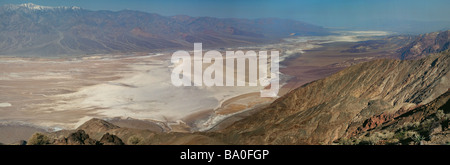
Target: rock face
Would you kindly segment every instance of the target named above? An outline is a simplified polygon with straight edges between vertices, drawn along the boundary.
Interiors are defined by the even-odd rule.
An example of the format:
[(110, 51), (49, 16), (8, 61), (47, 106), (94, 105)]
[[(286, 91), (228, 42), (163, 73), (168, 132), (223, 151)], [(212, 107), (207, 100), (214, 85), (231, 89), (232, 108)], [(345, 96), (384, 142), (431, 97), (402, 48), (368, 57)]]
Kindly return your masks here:
[(450, 30), (446, 31), (440, 32), (435, 32), (421, 35), (419, 36), (413, 41), (402, 48), (398, 50), (401, 59), (416, 59), (424, 57), (432, 53), (438, 53), (444, 51), (448, 49), (450, 45)]
[[(390, 60), (377, 60), (352, 66), (329, 77), (305, 85), (292, 91), (274, 102), (270, 107), (248, 118), (238, 122), (223, 131), (218, 136), (231, 143), (242, 144), (330, 144), (341, 137), (347, 136), (350, 132), (354, 132), (370, 118), (379, 114), (379, 119), (388, 120), (396, 115), (389, 117), (381, 114), (394, 114), (400, 109), (408, 109), (431, 101), (446, 92), (450, 85), (450, 53), (446, 51), (438, 55), (434, 55), (418, 60), (412, 61)], [(369, 127), (376, 127), (379, 123), (374, 121), (375, 125)]]

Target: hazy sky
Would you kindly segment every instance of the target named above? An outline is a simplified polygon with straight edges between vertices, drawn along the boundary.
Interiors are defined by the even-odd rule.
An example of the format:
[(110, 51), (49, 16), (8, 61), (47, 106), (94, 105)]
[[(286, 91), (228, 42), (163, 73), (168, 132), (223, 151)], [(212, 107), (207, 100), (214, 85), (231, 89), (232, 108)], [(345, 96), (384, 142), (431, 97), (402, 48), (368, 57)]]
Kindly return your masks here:
[(182, 14), (192, 16), (202, 16), (223, 17), (246, 18), (277, 17), (299, 20), (324, 26), (355, 26), (369, 22), (379, 22), (388, 20), (429, 21), (443, 21), (450, 22), (450, 0), (225, 0), (221, 1), (217, 0), (27, 0), (1, 0), (0, 4), (17, 4), (30, 2), (41, 5), (52, 6), (77, 6), (91, 10), (111, 10), (115, 11), (127, 9), (144, 11), (168, 16)]

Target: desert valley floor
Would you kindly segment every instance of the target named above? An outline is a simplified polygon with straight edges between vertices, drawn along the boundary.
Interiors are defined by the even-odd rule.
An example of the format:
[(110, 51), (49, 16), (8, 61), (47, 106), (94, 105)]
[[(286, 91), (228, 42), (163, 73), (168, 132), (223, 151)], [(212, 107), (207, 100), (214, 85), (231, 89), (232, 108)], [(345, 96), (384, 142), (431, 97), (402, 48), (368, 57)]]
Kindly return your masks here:
[[(174, 87), (170, 82), (170, 75), (172, 66), (170, 62), (171, 52), (122, 54), (101, 54), (93, 56), (76, 57), (39, 58), (1, 57), (0, 62), (0, 115), (0, 130), (5, 133), (0, 134), (0, 143), (12, 143), (22, 139), (27, 139), (33, 133), (37, 131), (55, 131), (65, 129), (74, 129), (92, 118), (99, 118), (107, 120), (117, 125), (150, 130), (157, 132), (181, 132), (204, 131), (212, 129), (219, 129), (246, 115), (251, 115), (245, 111), (263, 107), (272, 102), (275, 98), (259, 98), (259, 91), (263, 87)], [(304, 84), (330, 75), (349, 66), (378, 58), (390, 58), (399, 46), (394, 44), (385, 45), (366, 51), (360, 52), (350, 51), (362, 41), (383, 37), (389, 33), (382, 32), (355, 32), (341, 32), (335, 35), (318, 37), (298, 37), (286, 39), (277, 43), (233, 48), (227, 50), (279, 50), (281, 59), (282, 88), (279, 93), (279, 97)]]

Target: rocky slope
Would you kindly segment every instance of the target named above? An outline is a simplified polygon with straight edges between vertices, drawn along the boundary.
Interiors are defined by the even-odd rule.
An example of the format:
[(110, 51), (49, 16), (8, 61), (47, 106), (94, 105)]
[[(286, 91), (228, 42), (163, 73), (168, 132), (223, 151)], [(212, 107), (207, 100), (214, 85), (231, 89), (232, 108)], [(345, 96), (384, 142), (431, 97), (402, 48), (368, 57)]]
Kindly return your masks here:
[(309, 83), (289, 93), (275, 101), (270, 107), (250, 117), (238, 122), (224, 130), (216, 136), (230, 143), (241, 144), (329, 144), (338, 139), (354, 132), (370, 118), (383, 113), (394, 113), (411, 109), (418, 105), (426, 104), (443, 94), (450, 86), (450, 58), (450, 53), (447, 51), (442, 53), (418, 60), (412, 61), (390, 60), (377, 60), (356, 65), (348, 68), (324, 79)]
[(450, 144), (450, 131), (449, 127), (450, 117), (450, 88), (448, 91), (439, 97), (427, 104), (419, 106), (411, 110), (393, 114), (386, 113), (368, 118), (362, 127), (361, 127), (355, 132), (346, 137), (340, 138), (339, 143), (344, 144)]
[(410, 43), (398, 50), (399, 56), (402, 59), (416, 59), (424, 57), (431, 53), (436, 53), (444, 51), (448, 49), (450, 45), (450, 30), (446, 30), (448, 31), (435, 32), (426, 34), (423, 34), (417, 37)]

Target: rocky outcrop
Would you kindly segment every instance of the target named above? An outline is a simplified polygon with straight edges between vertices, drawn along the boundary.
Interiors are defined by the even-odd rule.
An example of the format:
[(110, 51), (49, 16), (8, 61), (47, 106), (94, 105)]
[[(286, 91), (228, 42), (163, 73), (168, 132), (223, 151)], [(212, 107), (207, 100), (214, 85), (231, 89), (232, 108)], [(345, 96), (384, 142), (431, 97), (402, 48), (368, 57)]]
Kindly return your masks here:
[(120, 138), (115, 135), (112, 135), (108, 133), (107, 133), (103, 135), (100, 141), (101, 144), (106, 145), (124, 145), (124, 144)]
[(418, 144), (416, 145), (425, 144), (450, 144), (450, 130), (449, 126), (450, 118), (450, 88), (448, 91), (439, 97), (427, 104), (418, 106), (394, 118), (377, 123), (373, 128), (365, 130), (358, 130), (358, 132), (342, 139), (348, 139), (346, 144), (361, 144), (361, 141), (370, 141), (371, 144)]
[(62, 137), (54, 140), (49, 144), (56, 145), (124, 145), (123, 141), (117, 136), (109, 133), (105, 133), (99, 141), (91, 138), (89, 136), (84, 130), (76, 130), (76, 131), (72, 133), (67, 137)]
[[(447, 92), (442, 95), (431, 102), (427, 104), (420, 106), (397, 117), (393, 121), (387, 122), (380, 126), (385, 128), (381, 129), (387, 129), (392, 128), (398, 125), (403, 125), (401, 124), (405, 123), (424, 122), (425, 120), (436, 117), (437, 121), (438, 120), (444, 119), (446, 115), (450, 114), (450, 88)], [(448, 120), (446, 121), (444, 120), (439, 123), (440, 127), (439, 129), (430, 128), (430, 135), (436, 132), (440, 132), (444, 129), (448, 129)], [(438, 114), (439, 111), (442, 111), (442, 114)], [(394, 129), (389, 129), (392, 130)]]
[(70, 145), (85, 145), (83, 144), (89, 145), (93, 145), (98, 143), (93, 139), (89, 138), (89, 135), (84, 132), (83, 130), (79, 130), (74, 133), (71, 134), (67, 139), (67, 143)]
[(384, 112), (379, 115), (376, 115), (369, 118), (364, 121), (362, 126), (358, 127), (356, 130), (356, 131), (349, 133), (352, 136), (354, 136), (367, 131), (375, 128), (387, 122), (394, 120), (401, 115), (402, 115), (411, 110), (413, 110), (411, 108), (405, 109), (406, 108), (401, 108), (401, 109), (393, 113), (388, 112)]
[(88, 137), (90, 136), (84, 132), (86, 131), (82, 130), (78, 130), (75, 132), (70, 134), (67, 138), (63, 137), (56, 140), (55, 141), (53, 144), (60, 145), (98, 145), (101, 144), (97, 141)]

